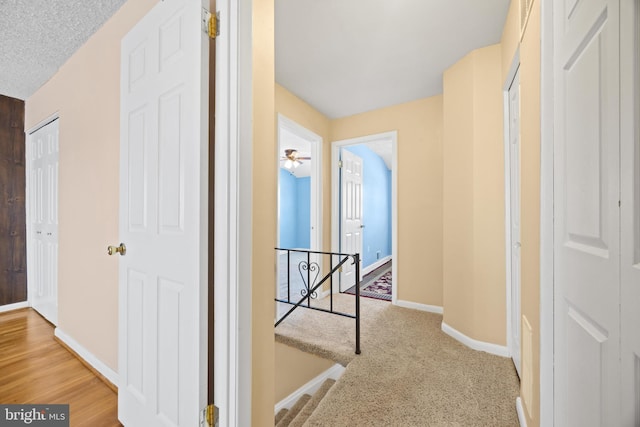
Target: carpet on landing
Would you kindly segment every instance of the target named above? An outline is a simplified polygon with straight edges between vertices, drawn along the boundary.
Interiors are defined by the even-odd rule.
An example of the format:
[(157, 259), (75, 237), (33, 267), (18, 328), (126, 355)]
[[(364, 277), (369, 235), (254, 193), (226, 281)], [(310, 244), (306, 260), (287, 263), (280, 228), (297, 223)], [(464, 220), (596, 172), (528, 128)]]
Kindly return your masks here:
[[(441, 331), (442, 315), (397, 307), (383, 301), (361, 298), (362, 318), (362, 355), (355, 356), (354, 320), (311, 310), (297, 310), (276, 329), (276, 340), (335, 361), (347, 367), (344, 374), (328, 393), (304, 425), (311, 426), (476, 426), (511, 427), (519, 425), (514, 404), (519, 393), (519, 381), (511, 360), (470, 349)], [(351, 295), (334, 295), (334, 308), (353, 311), (355, 297)], [(329, 304), (326, 298), (318, 304)]]

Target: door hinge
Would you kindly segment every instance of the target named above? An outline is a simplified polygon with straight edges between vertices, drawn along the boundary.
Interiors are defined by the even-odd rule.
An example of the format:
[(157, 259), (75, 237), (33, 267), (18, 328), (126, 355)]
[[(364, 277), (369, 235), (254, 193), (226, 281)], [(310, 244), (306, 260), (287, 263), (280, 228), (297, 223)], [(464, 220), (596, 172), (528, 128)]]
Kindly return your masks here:
[(202, 11), (202, 30), (208, 35), (210, 39), (215, 39), (220, 33), (220, 12), (216, 12), (215, 15), (203, 8)]
[(343, 162), (340, 160), (338, 163), (338, 167), (341, 168), (343, 167)]
[(217, 407), (210, 403), (203, 411), (204, 414), (205, 426), (210, 427), (218, 427), (219, 423), (219, 412)]

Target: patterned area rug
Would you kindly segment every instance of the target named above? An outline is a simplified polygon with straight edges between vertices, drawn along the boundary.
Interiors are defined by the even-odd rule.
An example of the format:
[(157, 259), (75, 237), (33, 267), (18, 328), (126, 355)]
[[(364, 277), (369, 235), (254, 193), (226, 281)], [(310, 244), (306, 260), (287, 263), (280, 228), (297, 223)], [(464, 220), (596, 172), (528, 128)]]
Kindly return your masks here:
[[(361, 286), (360, 293), (361, 296), (390, 301), (392, 300), (392, 271), (389, 265), (389, 269), (373, 281)], [(354, 286), (344, 292), (350, 294), (355, 294), (355, 286)]]

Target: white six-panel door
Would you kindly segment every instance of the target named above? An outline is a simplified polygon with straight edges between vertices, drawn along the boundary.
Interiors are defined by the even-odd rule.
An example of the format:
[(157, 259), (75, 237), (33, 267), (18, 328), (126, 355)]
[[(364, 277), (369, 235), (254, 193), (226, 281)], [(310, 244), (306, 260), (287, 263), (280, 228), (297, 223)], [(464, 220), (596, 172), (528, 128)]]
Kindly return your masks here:
[[(360, 267), (362, 267), (362, 228), (364, 227), (362, 220), (363, 190), (363, 162), (361, 158), (348, 150), (342, 148), (341, 153), (342, 167), (341, 172), (341, 253), (353, 254), (358, 253), (361, 255), (361, 263)], [(355, 265), (350, 260), (343, 264), (340, 282), (340, 290), (344, 291), (356, 284)], [(360, 269), (360, 273), (362, 276), (362, 268)]]
[(519, 72), (517, 70), (508, 92), (509, 102), (509, 161), (510, 187), (511, 266), (511, 346), (510, 350), (515, 367), (519, 375), (521, 375), (521, 311), (520, 307), (521, 271), (521, 244), (520, 185), (520, 93)]
[(58, 309), (58, 198), (59, 120), (56, 119), (32, 133), (29, 138), (29, 211), (30, 224), (29, 259), (29, 284), (30, 300), (33, 308), (54, 325), (57, 325)]
[(206, 405), (207, 357), (206, 301), (207, 267), (207, 151), (208, 39), (200, 27), (202, 5), (198, 1), (172, 0), (158, 3), (123, 39), (121, 47), (121, 148), (120, 171), (120, 239), (126, 246), (126, 254), (119, 257), (119, 418), (126, 427), (169, 426), (199, 426), (200, 412)]
[(554, 264), (555, 300), (554, 368), (555, 426), (621, 426), (620, 413), (620, 236), (619, 197), (620, 148), (619, 121), (619, 0), (562, 0), (554, 2), (554, 79), (555, 91), (554, 168)]

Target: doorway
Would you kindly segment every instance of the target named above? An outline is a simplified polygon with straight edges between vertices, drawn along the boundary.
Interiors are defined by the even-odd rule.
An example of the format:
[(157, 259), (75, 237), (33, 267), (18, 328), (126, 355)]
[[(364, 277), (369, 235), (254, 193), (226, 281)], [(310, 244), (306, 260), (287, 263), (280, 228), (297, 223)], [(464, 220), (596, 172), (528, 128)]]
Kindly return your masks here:
[(59, 119), (55, 117), (46, 121), (29, 132), (26, 154), (27, 180), (27, 219), (28, 235), (27, 255), (29, 299), (33, 308), (52, 324), (57, 326), (58, 310), (58, 200), (59, 152)]
[[(322, 251), (322, 245), (320, 220), (322, 216), (321, 209), (321, 156), (322, 138), (316, 134), (283, 115), (278, 114), (278, 154), (277, 247), (283, 249), (292, 249), (304, 251)], [(299, 268), (315, 266), (318, 271), (322, 271), (322, 259), (318, 255), (301, 252), (279, 250), (277, 254), (277, 287), (276, 296), (283, 299), (288, 298), (295, 302), (304, 295), (305, 284), (304, 277), (310, 277)], [(317, 299), (325, 296), (316, 294)]]
[[(337, 252), (359, 252), (361, 256), (361, 279), (370, 273), (377, 271), (386, 264), (391, 263), (390, 272), (384, 279), (391, 283), (390, 298), (379, 298), (388, 299), (395, 303), (397, 296), (397, 278), (398, 260), (396, 256), (397, 246), (397, 131), (384, 133), (332, 142), (332, 251)], [(348, 292), (355, 284), (355, 272), (344, 268), (334, 280), (339, 280), (341, 292)], [(361, 191), (356, 191), (358, 182), (362, 182)], [(380, 171), (374, 171), (376, 163)], [(374, 280), (371, 285), (376, 285)]]

